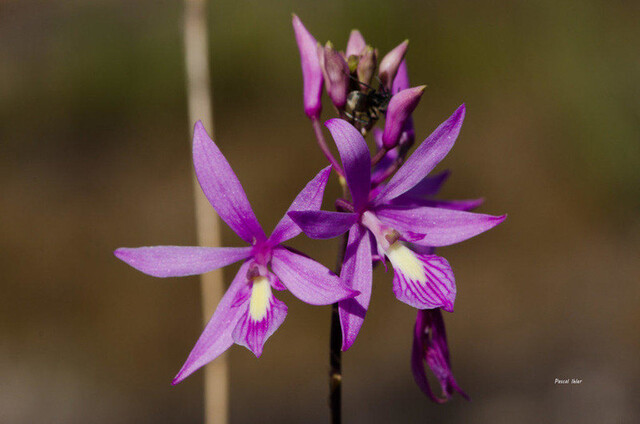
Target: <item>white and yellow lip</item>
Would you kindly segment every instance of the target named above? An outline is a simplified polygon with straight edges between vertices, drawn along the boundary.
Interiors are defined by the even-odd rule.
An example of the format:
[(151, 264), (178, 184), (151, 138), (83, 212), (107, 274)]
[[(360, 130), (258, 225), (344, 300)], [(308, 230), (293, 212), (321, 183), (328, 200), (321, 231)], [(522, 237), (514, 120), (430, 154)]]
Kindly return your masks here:
[(400, 242), (396, 241), (387, 249), (386, 254), (392, 264), (394, 269), (404, 274), (406, 278), (422, 284), (426, 284), (427, 278), (423, 265), (419, 260), (413, 251)]
[(396, 241), (387, 249), (386, 254), (394, 269), (394, 278), (393, 282), (395, 295), (401, 301), (419, 309), (441, 308), (452, 313), (456, 294), (455, 278), (449, 264), (445, 259), (435, 255), (422, 255), (415, 252), (401, 242)]
[(263, 276), (258, 276), (253, 280), (249, 308), (249, 314), (254, 321), (260, 321), (264, 319), (268, 312), (272, 295), (271, 285), (268, 279)]

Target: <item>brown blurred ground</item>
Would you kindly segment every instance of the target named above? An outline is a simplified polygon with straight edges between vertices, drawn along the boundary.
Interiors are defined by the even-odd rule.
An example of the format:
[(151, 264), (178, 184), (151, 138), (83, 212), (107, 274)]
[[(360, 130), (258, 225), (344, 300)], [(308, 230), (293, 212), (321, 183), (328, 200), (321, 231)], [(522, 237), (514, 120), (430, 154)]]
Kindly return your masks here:
[[(430, 86), (415, 116), (419, 138), (425, 136), (464, 101), (468, 115), (456, 147), (442, 165), (454, 171), (443, 195), (451, 198), (486, 197), (483, 213), (510, 213), (506, 224), (472, 241), (440, 250), (454, 266), (459, 289), (455, 314), (446, 316), (456, 378), (473, 399), (434, 406), (414, 386), (408, 364), (414, 311), (392, 298), (389, 275), (377, 270), (371, 310), (357, 344), (344, 357), (345, 422), (603, 423), (639, 422), (640, 227), (639, 210), (640, 109), (639, 2), (616, 1), (359, 2), (255, 2), (241, 1), (214, 3), (211, 18), (217, 141), (234, 167), (265, 229), (271, 229), (303, 184), (324, 164), (301, 108), (301, 81), (298, 55), (290, 26), (290, 12), (296, 11), (318, 39), (343, 45), (352, 26), (383, 51), (410, 37), (409, 64), (413, 81)], [(175, 388), (169, 384), (200, 332), (197, 278), (158, 280), (136, 272), (116, 260), (110, 252), (120, 246), (194, 243), (190, 157), (181, 51), (181, 2), (105, 1), (3, 2), (0, 8), (0, 233), (2, 278), (0, 308), (0, 423), (83, 423), (200, 422), (202, 377), (197, 374)], [(234, 423), (326, 422), (328, 307), (308, 307), (285, 293), (290, 315), (257, 361), (248, 351), (235, 345), (231, 350), (231, 416)], [(292, 244), (331, 265), (335, 243), (300, 239)], [(583, 378), (580, 386), (554, 386), (554, 378)], [(238, 238), (225, 228), (225, 245), (238, 244)]]

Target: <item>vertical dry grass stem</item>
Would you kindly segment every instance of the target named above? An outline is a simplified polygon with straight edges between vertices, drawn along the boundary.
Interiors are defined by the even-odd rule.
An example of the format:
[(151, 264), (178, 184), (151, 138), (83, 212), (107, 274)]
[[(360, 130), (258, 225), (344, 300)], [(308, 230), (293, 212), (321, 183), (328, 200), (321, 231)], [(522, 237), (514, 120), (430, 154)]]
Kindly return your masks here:
[[(207, 0), (184, 0), (184, 40), (187, 94), (189, 113), (189, 128), (190, 132), (196, 120), (201, 120), (213, 139), (215, 134), (212, 110), (212, 95), (209, 77), (208, 33), (207, 28)], [(227, 354), (225, 353), (204, 368), (204, 423), (209, 424), (228, 424), (228, 377)], [(221, 246), (219, 219), (200, 188), (194, 174), (193, 182), (195, 201), (195, 208), (198, 243), (203, 246)], [(224, 292), (222, 269), (201, 275), (201, 285), (203, 320), (205, 324), (212, 315)]]

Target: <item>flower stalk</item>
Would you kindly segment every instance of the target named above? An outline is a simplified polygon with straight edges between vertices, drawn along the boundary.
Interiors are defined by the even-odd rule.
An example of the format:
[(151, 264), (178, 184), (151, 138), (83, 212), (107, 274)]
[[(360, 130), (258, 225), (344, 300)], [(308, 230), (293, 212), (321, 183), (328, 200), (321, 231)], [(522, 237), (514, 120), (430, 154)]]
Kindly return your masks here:
[[(207, 11), (207, 0), (184, 0), (184, 43), (189, 123), (203, 119), (212, 132), (214, 128), (209, 70)], [(228, 366), (225, 354), (215, 362), (204, 369), (204, 424), (226, 424), (228, 420)], [(193, 181), (198, 244), (202, 246), (215, 246), (221, 244), (220, 226), (218, 217), (201, 190), (194, 175)], [(206, 324), (223, 295), (224, 291), (222, 270), (218, 269), (201, 276), (202, 321)]]

